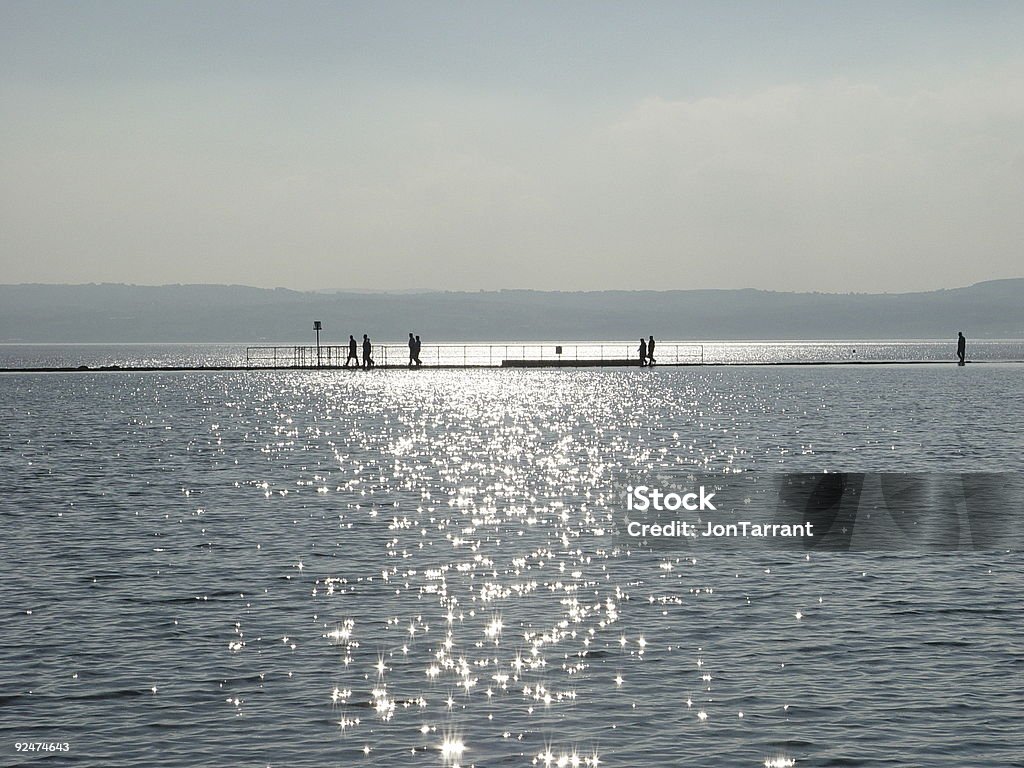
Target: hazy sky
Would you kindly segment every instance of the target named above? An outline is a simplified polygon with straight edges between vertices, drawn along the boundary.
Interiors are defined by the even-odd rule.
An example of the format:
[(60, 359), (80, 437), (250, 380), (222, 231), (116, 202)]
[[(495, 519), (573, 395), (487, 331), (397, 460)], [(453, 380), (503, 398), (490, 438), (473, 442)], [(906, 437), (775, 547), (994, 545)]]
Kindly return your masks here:
[(238, 283), (299, 288), (758, 288), (835, 291), (895, 291), (957, 286), (1024, 272), (1024, 2), (524, 2), (53, 2), (0, 2), (0, 282)]

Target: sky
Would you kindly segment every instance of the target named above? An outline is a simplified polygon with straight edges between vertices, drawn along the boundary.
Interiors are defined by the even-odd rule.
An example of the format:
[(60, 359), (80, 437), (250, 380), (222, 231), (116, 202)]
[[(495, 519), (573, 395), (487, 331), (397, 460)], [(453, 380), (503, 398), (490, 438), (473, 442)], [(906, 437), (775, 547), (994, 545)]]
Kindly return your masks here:
[(559, 290), (730, 288), (841, 292), (927, 291), (1024, 274), (1024, 2), (569, 2), (65, 2), (5, 0), (0, 5), (0, 282), (226, 283), (319, 290), (466, 290), (516, 288)]

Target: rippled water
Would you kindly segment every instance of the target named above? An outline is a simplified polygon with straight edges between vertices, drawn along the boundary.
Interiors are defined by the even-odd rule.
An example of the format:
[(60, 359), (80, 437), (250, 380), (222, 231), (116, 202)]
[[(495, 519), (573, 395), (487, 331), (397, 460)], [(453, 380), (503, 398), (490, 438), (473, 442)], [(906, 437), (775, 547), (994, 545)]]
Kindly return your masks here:
[(660, 765), (1020, 765), (1023, 720), (1022, 556), (1007, 552), (865, 553), (712, 552), (695, 559), (640, 550), (611, 533), (616, 512), (601, 491), (612, 473), (740, 470), (1021, 471), (1024, 424), (1022, 366), (814, 368), (384, 372), (362, 377), (303, 371), (0, 375), (0, 561), (3, 565), (0, 647), (0, 752), (10, 764), (33, 760), (14, 751), (15, 741), (68, 741), (71, 753), (45, 757), (52, 763), (90, 765), (417, 766)]

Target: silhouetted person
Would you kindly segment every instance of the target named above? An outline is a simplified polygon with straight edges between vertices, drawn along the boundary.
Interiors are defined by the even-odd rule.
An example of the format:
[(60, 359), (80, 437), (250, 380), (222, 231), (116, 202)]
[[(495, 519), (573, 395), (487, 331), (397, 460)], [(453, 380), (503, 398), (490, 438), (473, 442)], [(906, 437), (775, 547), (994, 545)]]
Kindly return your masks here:
[(364, 333), (362, 345), (362, 367), (365, 369), (371, 368), (374, 364), (371, 356), (372, 350), (372, 344), (367, 334)]
[(961, 331), (958, 331), (957, 354), (959, 360), (958, 365), (963, 366), (965, 365), (966, 343), (966, 339)]
[(359, 361), (357, 353), (357, 342), (352, 334), (350, 334), (348, 349), (348, 356), (344, 367), (349, 367), (349, 364), (354, 360), (358, 368), (359, 364)]
[(645, 366), (647, 363), (647, 343), (645, 339), (641, 337), (640, 341), (639, 350), (639, 354), (640, 366)]
[(412, 368), (416, 363), (416, 339), (411, 331), (409, 335), (408, 345), (409, 349), (409, 360), (408, 367)]
[(654, 355), (655, 347), (655, 340), (652, 334), (648, 339), (647, 351), (648, 365), (654, 365), (656, 362)]
[(415, 338), (414, 359), (417, 367), (422, 366), (422, 362), (420, 358), (420, 353), (422, 345), (419, 335), (416, 335)]

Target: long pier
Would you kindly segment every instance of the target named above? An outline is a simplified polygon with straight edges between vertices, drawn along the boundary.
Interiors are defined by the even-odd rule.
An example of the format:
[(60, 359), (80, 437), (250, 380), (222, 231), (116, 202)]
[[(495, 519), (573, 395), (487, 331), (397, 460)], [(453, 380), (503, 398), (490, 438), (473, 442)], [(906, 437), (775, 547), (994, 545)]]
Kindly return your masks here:
[[(423, 366), (410, 366), (408, 345), (393, 343), (377, 344), (371, 353), (375, 363), (370, 370), (421, 370), (608, 368), (641, 367), (636, 346), (629, 343), (582, 343), (562, 345), (553, 343), (517, 344), (436, 344), (422, 347), (420, 358)], [(0, 367), (0, 373), (147, 372), (172, 371), (367, 371), (362, 365), (361, 355), (354, 361), (348, 359), (348, 346), (332, 345), (292, 345), (288, 346), (246, 346), (245, 363), (203, 364), (182, 363), (134, 365), (110, 364)], [(707, 360), (703, 344), (667, 342), (656, 344), (654, 368), (674, 368), (699, 366), (738, 367), (882, 366), (887, 365), (956, 365), (956, 359), (927, 359), (905, 360), (856, 358), (823, 360)], [(1024, 365), (1024, 360), (995, 360), (967, 361), (973, 364), (1007, 363)]]
[[(161, 366), (82, 365), (66, 366), (2, 367), (0, 373), (76, 373), (99, 372), (215, 372), (336, 371), (367, 372), (364, 368), (337, 366), (308, 367), (302, 366), (253, 367), (234, 365), (165, 365)], [(849, 367), (907, 365), (930, 365), (941, 366), (956, 365), (956, 361), (924, 360), (851, 360), (847, 361), (724, 361), (701, 363), (659, 363), (651, 368), (717, 367)], [(414, 369), (404, 365), (374, 366), (371, 370), (476, 370), (497, 369), (549, 369), (639, 367), (638, 362), (624, 361), (587, 362), (558, 364), (538, 361), (516, 362), (515, 364), (499, 366), (461, 365), (432, 365)], [(970, 365), (1005, 364), (1024, 365), (1024, 360), (987, 360), (977, 361), (967, 360)]]
[[(234, 365), (161, 365), (137, 366), (103, 365), (12, 367), (0, 367), (0, 374), (28, 373), (149, 372), (242, 372), (309, 371), (366, 373), (370, 371), (383, 370), (387, 371), (523, 369), (635, 368), (640, 368), (638, 361), (613, 361), (554, 364), (540, 361), (516, 361), (511, 365), (493, 366), (467, 365), (434, 365), (411, 368), (405, 365), (375, 366), (371, 369), (339, 366), (323, 366), (319, 367), (299, 366), (253, 367)], [(654, 365), (651, 369), (697, 367), (721, 368), (742, 367), (853, 367), (876, 366), (955, 366), (957, 361), (929, 360), (836, 360), (832, 361), (721, 361), (701, 363), (667, 363)], [(1012, 364), (1024, 366), (1024, 360), (967, 360), (970, 365)]]

